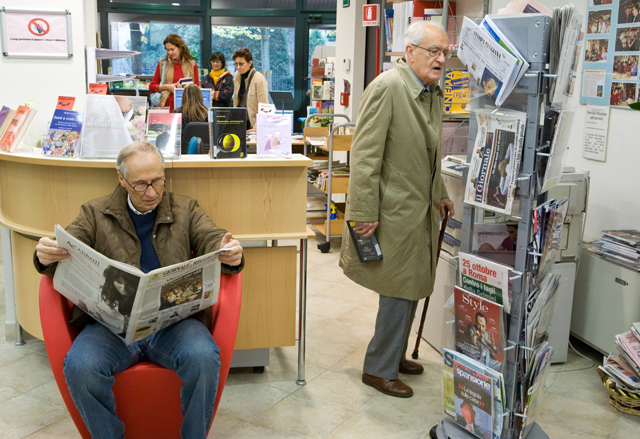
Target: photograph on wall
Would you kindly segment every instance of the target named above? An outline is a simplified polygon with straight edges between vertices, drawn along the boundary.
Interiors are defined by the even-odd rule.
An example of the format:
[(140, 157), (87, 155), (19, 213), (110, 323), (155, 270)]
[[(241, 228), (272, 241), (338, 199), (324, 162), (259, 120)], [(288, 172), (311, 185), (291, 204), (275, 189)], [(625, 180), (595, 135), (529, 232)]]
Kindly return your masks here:
[(589, 0), (589, 6), (593, 6), (610, 5), (612, 4), (613, 0)]
[(620, 0), (618, 8), (618, 19), (617, 23), (619, 24), (640, 23), (640, 6), (637, 0)]
[(608, 53), (609, 39), (591, 39), (585, 41), (585, 53), (584, 62), (607, 62), (608, 57)]
[(639, 55), (614, 55), (614, 60), (612, 78), (615, 79), (620, 79), (627, 80), (631, 79), (636, 80), (638, 79), (638, 71)]
[(587, 28), (587, 34), (607, 34), (610, 32), (611, 16), (611, 9), (607, 9), (605, 10), (601, 10), (593, 11), (589, 12), (588, 17)]
[(637, 102), (637, 83), (619, 82), (612, 82), (611, 88), (610, 105), (613, 106), (624, 107), (628, 107), (632, 103)]
[(617, 52), (623, 51), (624, 52), (636, 52), (640, 50), (640, 41), (638, 38), (640, 30), (640, 26), (634, 26), (630, 27), (618, 28), (616, 35), (615, 50)]

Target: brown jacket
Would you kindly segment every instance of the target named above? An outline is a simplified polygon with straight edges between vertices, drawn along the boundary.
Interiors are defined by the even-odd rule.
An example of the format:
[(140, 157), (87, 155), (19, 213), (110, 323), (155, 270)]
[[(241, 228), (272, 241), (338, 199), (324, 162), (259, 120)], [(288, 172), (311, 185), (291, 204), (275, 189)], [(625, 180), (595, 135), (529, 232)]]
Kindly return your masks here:
[[(169, 192), (165, 192), (161, 201), (157, 207), (157, 216), (153, 231), (153, 244), (162, 267), (190, 260), (191, 256), (197, 257), (218, 249), (226, 231), (216, 226), (194, 199)], [(140, 268), (141, 246), (127, 209), (127, 191), (119, 185), (111, 195), (92, 200), (84, 204), (75, 220), (66, 228), (67, 232), (109, 258)], [(40, 273), (53, 276), (57, 265), (42, 266), (34, 252), (34, 265)], [(75, 306), (72, 318), (74, 324), (82, 325), (88, 322), (89, 317)], [(195, 315), (209, 328), (211, 321), (210, 310), (208, 309)], [(244, 256), (242, 263), (235, 267), (222, 265), (222, 272), (235, 274), (241, 271), (244, 266)]]

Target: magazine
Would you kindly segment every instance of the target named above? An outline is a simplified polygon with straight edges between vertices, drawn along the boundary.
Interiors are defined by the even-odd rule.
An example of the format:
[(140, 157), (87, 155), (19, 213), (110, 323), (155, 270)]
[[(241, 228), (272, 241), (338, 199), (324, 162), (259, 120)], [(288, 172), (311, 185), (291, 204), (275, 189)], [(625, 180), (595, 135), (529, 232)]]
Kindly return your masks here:
[(558, 21), (554, 20), (553, 24), (557, 27), (559, 24), (561, 28), (556, 30), (558, 38), (551, 43), (552, 46), (557, 46), (550, 53), (554, 52), (553, 62), (550, 61), (550, 66), (549, 73), (558, 77), (549, 77), (549, 94), (552, 108), (561, 109), (567, 107), (575, 89), (575, 84), (578, 73), (578, 58), (581, 52), (580, 48), (582, 43), (581, 36), (581, 30), (583, 21), (583, 17), (573, 5), (563, 7), (561, 11), (562, 19)]
[(461, 70), (447, 70), (445, 73), (443, 96), (443, 110), (445, 114), (469, 114), (469, 112), (466, 108), (470, 100), (469, 73)]
[(247, 116), (247, 112), (246, 108), (211, 108), (208, 113), (210, 144), (210, 158), (219, 159), (246, 158), (247, 154), (246, 136)]
[(569, 201), (566, 197), (561, 200), (550, 200), (550, 203), (544, 205), (544, 228), (540, 228), (541, 234), (540, 248), (542, 255), (540, 258), (537, 279), (543, 279), (546, 274), (550, 272), (555, 261), (556, 253), (560, 246), (561, 235), (568, 208)]
[(290, 133), (292, 132), (291, 121), (290, 115), (282, 114), (259, 114), (256, 115), (257, 152), (257, 156), (276, 157), (286, 157), (291, 156), (292, 152), (291, 137)]
[(562, 110), (558, 115), (553, 132), (553, 135), (548, 152), (549, 157), (537, 155), (538, 165), (538, 193), (541, 194), (547, 191), (556, 185), (561, 179), (565, 164), (570, 141), (569, 136), (573, 122), (574, 116), (574, 111)]
[(603, 236), (609, 237), (626, 245), (634, 247), (640, 247), (640, 231), (636, 230), (603, 230)]
[(496, 371), (483, 365), (461, 353), (444, 348), (442, 352), (443, 356), (443, 374), (444, 396), (444, 405), (445, 413), (455, 418), (456, 416), (456, 411), (453, 375), (453, 360), (471, 369), (489, 377), (493, 385), (492, 391), (493, 399), (493, 428), (492, 433), (493, 439), (500, 439), (503, 427), (503, 415), (505, 408), (505, 398), (504, 379), (502, 373)]
[(494, 101), (496, 106), (501, 106), (514, 88), (521, 68), (518, 64), (518, 59), (507, 50), (482, 28), (474, 23), (471, 19), (465, 16), (460, 34), (459, 42), (458, 57), (477, 84), (481, 86), (484, 94)]
[(454, 391), (455, 413), (456, 422), (463, 428), (477, 436), (483, 439), (491, 439), (493, 430), (493, 387), (491, 378), (455, 360), (452, 360)]
[(155, 112), (150, 112), (147, 129), (148, 142), (156, 146), (162, 153), (165, 158), (180, 157), (181, 149), (182, 114), (175, 113)]
[(79, 142), (82, 129), (83, 114), (82, 112), (57, 109), (54, 112), (47, 136), (46, 141), (43, 146), (43, 155), (72, 157), (76, 154), (78, 141)]
[(217, 302), (220, 283), (221, 264), (218, 260), (218, 254), (229, 249), (223, 249), (180, 263), (157, 269), (145, 274), (135, 267), (107, 258), (68, 233), (57, 224), (55, 230), (58, 246), (67, 250), (70, 257), (58, 263), (54, 278), (54, 288), (97, 321), (101, 323), (128, 345), (211, 306)]
[(477, 109), (475, 113), (478, 129), (471, 159), (466, 186), (464, 202), (489, 210), (510, 215), (512, 210), (523, 148), (526, 118), (526, 113), (507, 110), (493, 111), (489, 109)]
[(550, 367), (553, 348), (546, 343), (543, 348), (537, 351), (535, 356), (534, 365), (530, 373), (523, 382), (523, 390), (521, 393), (525, 398), (523, 406), (524, 406), (523, 417), (516, 417), (520, 432), (519, 439), (526, 438), (534, 424), (539, 413), (547, 390), (546, 383), (546, 378)]
[(458, 283), (462, 288), (479, 296), (503, 306), (506, 313), (510, 313), (509, 276), (509, 267), (469, 254), (460, 251), (458, 255)]
[(145, 118), (147, 101), (147, 97), (139, 97), (87, 94), (86, 99), (83, 127), (81, 138), (80, 157), (116, 158), (121, 149), (135, 141), (143, 141), (146, 127)]
[(482, 298), (455, 285), (454, 289), (455, 317), (455, 342), (456, 350), (468, 356), (484, 365), (492, 368), (497, 371), (501, 370), (504, 357), (504, 349), (506, 345), (504, 322), (503, 306)]
[[(538, 349), (549, 340), (549, 330), (555, 307), (557, 289), (560, 283), (561, 275), (549, 273), (539, 284), (535, 286), (526, 303), (525, 320), (525, 339), (526, 347), (533, 349)], [(531, 361), (535, 357), (532, 350), (525, 350), (525, 372), (529, 371), (532, 365)]]
[(616, 345), (621, 355), (636, 372), (640, 372), (640, 341), (635, 336), (632, 331), (629, 331), (624, 333), (616, 335)]

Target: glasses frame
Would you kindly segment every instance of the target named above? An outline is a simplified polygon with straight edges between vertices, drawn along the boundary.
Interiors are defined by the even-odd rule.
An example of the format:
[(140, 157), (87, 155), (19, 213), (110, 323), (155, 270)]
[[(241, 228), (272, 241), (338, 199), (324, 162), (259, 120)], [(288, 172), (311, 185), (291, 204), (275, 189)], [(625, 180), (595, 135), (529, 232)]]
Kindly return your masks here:
[[(157, 179), (148, 184), (146, 183), (139, 183), (134, 186), (129, 182), (125, 179), (123, 178), (132, 189), (136, 192), (143, 193), (147, 191), (150, 186), (157, 192), (157, 191), (165, 186), (166, 180), (165, 178)], [(142, 190), (135, 189), (137, 188), (135, 187), (140, 187), (144, 185), (146, 187)], [(162, 185), (156, 187), (154, 184), (162, 181)]]
[(446, 49), (443, 50), (438, 48), (426, 48), (415, 44), (411, 44), (412, 46), (425, 50), (431, 57), (436, 58), (442, 53), (444, 55), (445, 59), (450, 59), (452, 55), (452, 53), (450, 50)]

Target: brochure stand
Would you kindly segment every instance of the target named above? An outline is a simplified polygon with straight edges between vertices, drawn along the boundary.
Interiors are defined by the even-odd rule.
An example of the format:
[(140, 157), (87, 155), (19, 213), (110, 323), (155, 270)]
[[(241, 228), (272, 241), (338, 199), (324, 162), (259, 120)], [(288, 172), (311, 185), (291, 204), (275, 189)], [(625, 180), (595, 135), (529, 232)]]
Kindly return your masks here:
[[(533, 224), (532, 217), (537, 195), (536, 173), (536, 154), (541, 145), (542, 129), (541, 111), (549, 91), (548, 76), (545, 66), (548, 60), (551, 18), (543, 14), (520, 14), (516, 15), (491, 15), (494, 22), (530, 64), (529, 69), (502, 107), (527, 113), (524, 148), (516, 193), (519, 197), (519, 212), (514, 210), (512, 215), (519, 217), (515, 264), (510, 281), (512, 296), (510, 316), (505, 353), (507, 359), (502, 369), (505, 386), (505, 411), (501, 439), (516, 439), (520, 433), (515, 427), (522, 415), (514, 412), (516, 388), (521, 378), (519, 364), (525, 353), (524, 343), (525, 305), (533, 275), (530, 248)], [(473, 231), (477, 207), (465, 204), (460, 252), (472, 253)], [(445, 418), (436, 427), (437, 439), (472, 439), (478, 437), (458, 426), (451, 418)], [(470, 117), (467, 162), (471, 159), (478, 127), (475, 117)], [(528, 435), (527, 439), (548, 439), (547, 435), (535, 423)], [(485, 96), (478, 99), (472, 99), (472, 108), (483, 108), (494, 103)], [(463, 174), (463, 181), (467, 181), (468, 165)]]

